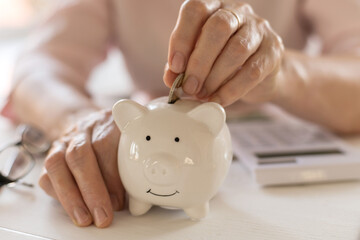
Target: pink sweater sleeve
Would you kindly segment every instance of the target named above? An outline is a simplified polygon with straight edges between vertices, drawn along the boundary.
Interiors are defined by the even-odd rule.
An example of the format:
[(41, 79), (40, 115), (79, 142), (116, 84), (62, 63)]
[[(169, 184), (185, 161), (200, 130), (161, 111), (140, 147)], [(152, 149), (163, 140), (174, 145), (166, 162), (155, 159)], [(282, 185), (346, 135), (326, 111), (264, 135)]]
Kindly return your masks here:
[(357, 0), (308, 0), (305, 1), (303, 10), (305, 15), (309, 20), (312, 25), (313, 30), (321, 37), (324, 45), (324, 53), (350, 53), (360, 55), (360, 2)]
[(95, 66), (105, 59), (111, 38), (111, 30), (109, 18), (108, 0), (62, 0), (56, 5), (54, 10), (43, 24), (32, 33), (29, 39), (24, 53), (20, 58), (15, 69), (14, 77), (13, 88), (20, 82), (30, 78), (35, 79), (50, 76), (54, 76), (84, 91), (84, 87), (90, 73)]

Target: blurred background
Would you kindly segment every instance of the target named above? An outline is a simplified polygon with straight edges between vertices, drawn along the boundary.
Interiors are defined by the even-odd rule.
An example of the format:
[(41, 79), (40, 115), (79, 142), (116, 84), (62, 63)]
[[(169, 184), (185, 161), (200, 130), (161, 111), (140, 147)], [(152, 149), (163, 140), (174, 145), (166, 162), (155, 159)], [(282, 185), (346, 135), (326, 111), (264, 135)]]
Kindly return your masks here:
[[(32, 31), (46, 16), (56, 5), (60, 0), (0, 0), (0, 110), (10, 89), (14, 67), (16, 60), (21, 53), (27, 40), (27, 37)], [(92, 94), (96, 88), (96, 96), (100, 104), (106, 106), (106, 99), (112, 99), (116, 96), (126, 96), (132, 89), (130, 78), (125, 68), (120, 52), (114, 50), (109, 53), (107, 61), (96, 69), (92, 75), (89, 86), (89, 90)], [(101, 101), (105, 101), (103, 104)]]
[(54, 1), (42, 0), (0, 0), (0, 100), (2, 103), (10, 87), (10, 80), (12, 75), (13, 67), (17, 57), (21, 51), (25, 37), (42, 17), (48, 8), (50, 8)]

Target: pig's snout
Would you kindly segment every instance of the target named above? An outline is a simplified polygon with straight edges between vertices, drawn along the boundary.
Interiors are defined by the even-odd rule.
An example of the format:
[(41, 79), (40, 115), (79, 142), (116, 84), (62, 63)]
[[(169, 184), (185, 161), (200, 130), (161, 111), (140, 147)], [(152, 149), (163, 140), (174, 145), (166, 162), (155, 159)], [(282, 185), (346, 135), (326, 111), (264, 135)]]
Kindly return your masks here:
[(150, 183), (163, 186), (169, 186), (174, 184), (179, 178), (179, 166), (175, 157), (174, 157), (169, 154), (163, 153), (164, 154), (159, 154), (149, 157), (146, 161), (144, 171), (145, 176)]

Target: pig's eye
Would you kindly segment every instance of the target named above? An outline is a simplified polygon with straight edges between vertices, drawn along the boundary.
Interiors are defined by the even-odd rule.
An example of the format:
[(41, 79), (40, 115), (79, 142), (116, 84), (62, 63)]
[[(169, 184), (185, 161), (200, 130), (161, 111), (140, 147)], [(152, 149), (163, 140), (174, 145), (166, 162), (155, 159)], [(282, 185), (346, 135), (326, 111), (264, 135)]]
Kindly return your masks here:
[(179, 142), (180, 141), (179, 137), (175, 137), (175, 140), (174, 138), (175, 142)]
[(149, 141), (151, 140), (151, 138), (148, 134), (148, 136), (146, 136), (146, 140)]

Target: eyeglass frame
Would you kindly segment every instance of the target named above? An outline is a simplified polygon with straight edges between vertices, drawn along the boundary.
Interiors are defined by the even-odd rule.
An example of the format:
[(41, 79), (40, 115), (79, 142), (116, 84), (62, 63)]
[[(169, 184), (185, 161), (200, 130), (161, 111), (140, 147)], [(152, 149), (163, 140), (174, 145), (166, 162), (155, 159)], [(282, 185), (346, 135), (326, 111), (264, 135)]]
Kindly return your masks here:
[[(31, 164), (28, 168), (26, 172), (21, 175), (20, 177), (13, 179), (10, 178), (5, 176), (0, 172), (0, 188), (7, 185), (13, 184), (21, 184), (28, 187), (32, 187), (35, 185), (25, 182), (19, 181), (29, 174), (36, 164), (36, 161), (34, 155), (37, 154), (41, 154), (45, 153), (49, 150), (50, 146), (50, 143), (47, 144), (47, 147), (36, 152), (32, 152), (27, 146), (26, 142), (24, 140), (24, 136), (26, 132), (27, 128), (28, 129), (34, 128), (28, 125), (22, 125), (18, 128), (23, 128), (21, 134), (21, 139), (13, 143), (8, 144), (0, 150), (0, 154), (4, 151), (10, 148), (14, 147), (19, 148), (19, 151), (25, 153), (30, 159)], [(35, 129), (38, 131), (40, 130)]]

